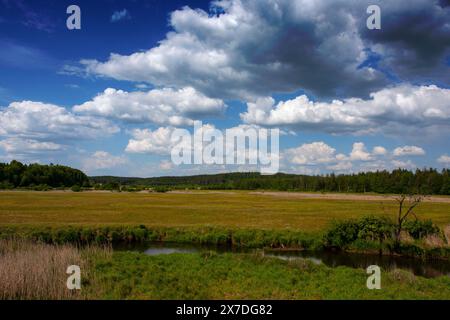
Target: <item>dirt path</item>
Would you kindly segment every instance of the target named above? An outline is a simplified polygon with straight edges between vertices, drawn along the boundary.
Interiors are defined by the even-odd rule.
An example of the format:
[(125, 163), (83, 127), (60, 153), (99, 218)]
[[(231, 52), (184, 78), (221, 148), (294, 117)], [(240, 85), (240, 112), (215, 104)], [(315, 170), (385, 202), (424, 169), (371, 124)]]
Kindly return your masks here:
[[(390, 195), (382, 195), (348, 194), (326, 193), (312, 193), (290, 192), (275, 192), (269, 191), (267, 192), (261, 191), (259, 192), (250, 192), (250, 194), (261, 195), (265, 195), (269, 196), (290, 198), (309, 199), (317, 199), (340, 200), (370, 201), (394, 200), (396, 196)], [(443, 203), (450, 203), (450, 197), (429, 196), (431, 197), (427, 197), (422, 201), (426, 202)]]

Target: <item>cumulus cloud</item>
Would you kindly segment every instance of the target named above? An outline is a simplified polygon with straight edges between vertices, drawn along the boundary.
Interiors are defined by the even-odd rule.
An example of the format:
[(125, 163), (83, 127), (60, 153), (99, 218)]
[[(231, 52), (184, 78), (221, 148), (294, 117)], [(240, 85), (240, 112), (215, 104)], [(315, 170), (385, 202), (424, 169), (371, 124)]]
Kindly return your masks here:
[(42, 142), (30, 139), (22, 139), (12, 137), (14, 138), (8, 138), (0, 141), (0, 146), (6, 153), (11, 154), (32, 154), (45, 152), (62, 150), (64, 147), (63, 145), (51, 142)]
[[(308, 168), (322, 173), (327, 171), (338, 172), (357, 172), (366, 171), (389, 170), (400, 168), (411, 169), (417, 168), (417, 165), (409, 159), (405, 159), (401, 161), (395, 158), (396, 152), (390, 152), (385, 148), (381, 146), (375, 146), (370, 153), (365, 144), (361, 142), (357, 142), (353, 143), (351, 152), (347, 155), (343, 153), (338, 153), (337, 150), (324, 142), (320, 141), (319, 142), (307, 143), (295, 148), (285, 150), (282, 154), (284, 168), (288, 168), (294, 172), (297, 172), (296, 167)], [(395, 148), (407, 151), (404, 156), (414, 155), (415, 153), (411, 151), (410, 147)]]
[(181, 154), (185, 155), (190, 154), (190, 158), (184, 159), (188, 162), (174, 160), (177, 165), (188, 164), (204, 164), (216, 169), (223, 169), (221, 165), (228, 166), (234, 170), (263, 170), (263, 172), (275, 172), (279, 162), (279, 156), (278, 147), (274, 141), (273, 133), (265, 129), (260, 132), (256, 126), (242, 125), (221, 130), (217, 129), (214, 125), (197, 122), (192, 133), (185, 129), (170, 127), (161, 127), (155, 130), (145, 129), (136, 129), (131, 132), (132, 137), (129, 141), (125, 152), (147, 154), (176, 157)]
[(46, 104), (41, 102), (25, 101), (20, 102), (13, 102), (7, 107), (0, 110), (0, 137), (4, 138), (0, 143), (0, 147), (8, 154), (12, 157), (22, 155), (41, 153), (41, 154), (57, 152), (79, 139), (93, 139), (111, 135), (119, 131), (119, 128), (106, 120), (88, 116), (82, 116), (76, 115), (62, 107), (51, 104)]
[(0, 136), (11, 136), (38, 140), (68, 138), (75, 139), (94, 138), (100, 136), (109, 135), (118, 132), (119, 128), (113, 125), (108, 121), (88, 116), (82, 116), (76, 115), (62, 107), (47, 103), (28, 101), (13, 102), (6, 108), (0, 111)]
[(367, 151), (365, 146), (364, 143), (360, 142), (358, 142), (353, 144), (353, 148), (350, 154), (350, 160), (363, 161), (367, 161), (372, 160), (372, 157), (370, 153), (368, 152)]
[(109, 88), (91, 100), (80, 105), (74, 106), (73, 110), (80, 113), (111, 118), (129, 122), (148, 122), (163, 125), (169, 125), (176, 126), (193, 124), (193, 119), (208, 116), (221, 116), (226, 108), (225, 103), (219, 99), (212, 99), (200, 93), (191, 87), (187, 87), (177, 90), (169, 88), (156, 89), (145, 92), (138, 91), (134, 92), (128, 92)]
[(312, 142), (314, 143), (304, 144), (296, 148), (292, 148), (285, 151), (284, 156), (290, 163), (301, 165), (312, 165), (324, 163), (328, 163), (332, 162), (336, 160), (335, 149), (323, 142)]
[(404, 146), (402, 147), (394, 148), (393, 155), (398, 157), (403, 156), (420, 156), (425, 155), (425, 151), (420, 147), (414, 146)]
[(90, 156), (82, 161), (83, 169), (89, 172), (95, 171), (96, 170), (113, 168), (119, 166), (126, 164), (129, 161), (125, 157), (121, 156), (115, 156), (105, 151), (96, 151)]
[(132, 131), (132, 137), (129, 141), (125, 151), (131, 153), (143, 153), (163, 155), (169, 155), (173, 144), (171, 140), (172, 133), (174, 132), (175, 128), (171, 127), (161, 127), (155, 130), (145, 129), (136, 129)]
[(445, 154), (446, 155), (441, 155), (437, 160), (437, 162), (443, 164), (445, 166), (450, 166), (450, 156), (449, 156)]
[(391, 162), (394, 168), (396, 169), (400, 168), (401, 169), (407, 169), (412, 170), (418, 167), (417, 166), (416, 164), (415, 164), (410, 160), (403, 161), (399, 160), (392, 160)]
[(338, 171), (336, 172), (342, 171), (346, 171), (346, 172), (350, 171), (353, 167), (353, 166), (352, 162), (347, 161), (345, 162), (340, 162), (334, 165), (327, 166), (326, 169), (333, 171)]
[(381, 146), (375, 146), (373, 149), (372, 153), (375, 155), (383, 155), (387, 154), (387, 152), (386, 148), (385, 148)]
[(160, 86), (173, 85), (181, 87), (189, 85), (211, 96), (247, 98), (281, 92), (292, 92), (301, 88), (320, 96), (362, 96), (389, 83), (385, 73), (393, 74), (404, 80), (436, 79), (445, 83), (450, 83), (450, 72), (442, 72), (442, 68), (448, 68), (445, 61), (450, 51), (450, 30), (447, 25), (450, 18), (450, 7), (440, 6), (438, 0), (412, 0), (406, 7), (401, 1), (381, 0), (377, 3), (382, 9), (383, 24), (381, 30), (368, 30), (366, 26), (366, 8), (374, 2), (369, 0), (357, 1), (335, 0), (331, 6), (328, 0), (309, 1), (273, 0), (269, 1), (253, 0), (220, 0), (212, 2), (210, 12), (187, 7), (174, 11), (170, 16), (170, 24), (173, 29), (159, 45), (143, 52), (138, 52), (128, 55), (112, 54), (107, 61), (85, 60), (81, 61), (90, 73), (106, 76), (121, 80), (144, 81)]
[(288, 126), (296, 129), (317, 130), (333, 133), (367, 133), (383, 131), (384, 132), (398, 132), (406, 128), (412, 129), (423, 128), (443, 128), (450, 129), (450, 89), (440, 88), (434, 85), (426, 86), (398, 85), (399, 86), (383, 89), (371, 94), (369, 99), (351, 98), (343, 100), (335, 100), (331, 102), (314, 102), (305, 95), (299, 96), (291, 100), (281, 101), (276, 104), (273, 98), (260, 98), (254, 103), (248, 103), (246, 112), (241, 114), (241, 118), (247, 123), (269, 126)]
[(382, 56), (378, 67), (388, 69), (403, 80), (414, 81), (420, 81), (426, 79), (432, 79), (449, 84), (450, 80), (449, 66), (445, 62), (450, 52), (450, 30), (448, 22), (450, 21), (450, 7), (445, 5), (445, 1), (435, 0), (415, 0), (409, 1), (406, 7), (402, 1), (385, 0), (377, 2), (382, 9), (382, 29), (377, 32), (372, 32), (366, 28), (361, 28), (361, 35), (365, 40), (366, 45)]
[(378, 88), (386, 82), (383, 74), (371, 67), (361, 65), (368, 57), (366, 46), (358, 31), (365, 22), (365, 6), (357, 5), (361, 10), (357, 12), (346, 4), (329, 6), (327, 1), (318, 1), (313, 5), (308, 1), (290, 1), (284, 0), (268, 1), (252, 0), (246, 1), (225, 0), (212, 2), (210, 13), (185, 7), (172, 13), (170, 17), (170, 24), (173, 29), (159, 45), (144, 52), (137, 52), (130, 55), (111, 54), (109, 61), (81, 60), (89, 72), (122, 80), (143, 81), (162, 86), (192, 86), (208, 95), (231, 98), (246, 98), (274, 92), (294, 91), (302, 88), (317, 94), (332, 96), (340, 93), (365, 94), (371, 88)]

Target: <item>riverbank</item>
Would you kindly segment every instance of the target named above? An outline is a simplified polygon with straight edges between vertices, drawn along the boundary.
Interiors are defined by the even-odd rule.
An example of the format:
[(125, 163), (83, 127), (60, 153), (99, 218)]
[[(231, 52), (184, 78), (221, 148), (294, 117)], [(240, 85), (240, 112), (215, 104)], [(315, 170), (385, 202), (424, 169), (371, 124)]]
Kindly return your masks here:
[[(450, 299), (450, 277), (444, 276), (427, 279), (399, 269), (381, 270), (381, 290), (369, 290), (366, 285), (368, 275), (365, 270), (345, 267), (330, 267), (303, 259), (284, 260), (255, 253), (217, 253), (209, 251), (201, 252), (148, 255), (139, 252), (123, 251), (116, 251), (103, 247), (77, 247), (69, 245), (60, 246), (21, 242), (22, 246), (11, 243), (4, 245), (4, 240), (0, 240), (0, 255), (2, 263), (8, 263), (8, 269), (2, 266), (1, 270), (7, 270), (8, 281), (2, 281), (0, 288), (0, 296), (4, 299), (181, 299), (389, 299)], [(81, 290), (69, 291), (66, 286), (66, 264), (78, 264), (81, 268)], [(57, 277), (48, 277), (49, 273)]]
[(111, 299), (446, 299), (450, 299), (450, 277), (444, 276), (432, 279), (417, 277), (406, 271), (396, 270), (386, 272), (382, 271), (382, 290), (369, 290), (366, 285), (367, 277), (365, 270), (345, 267), (332, 268), (300, 259), (286, 261), (256, 254), (214, 254), (204, 253), (176, 254), (149, 256), (134, 252), (115, 252), (110, 260), (100, 259), (95, 261), (94, 268), (99, 276), (98, 281), (104, 284), (103, 291), (104, 297)]
[(53, 244), (101, 245), (106, 244), (131, 244), (151, 242), (161, 242), (208, 245), (231, 247), (243, 249), (248, 248), (268, 248), (276, 250), (308, 250), (312, 251), (335, 250), (344, 250), (351, 253), (378, 254), (389, 255), (413, 257), (427, 260), (445, 260), (450, 261), (450, 247), (427, 247), (420, 241), (409, 243), (404, 243), (394, 252), (387, 242), (381, 247), (377, 241), (358, 241), (344, 248), (329, 247), (323, 233), (306, 233), (301, 231), (287, 230), (267, 230), (207, 227), (147, 227), (143, 225), (137, 226), (108, 226), (90, 227), (68, 226), (64, 227), (32, 226), (0, 226), (0, 239), (8, 239), (13, 238)]

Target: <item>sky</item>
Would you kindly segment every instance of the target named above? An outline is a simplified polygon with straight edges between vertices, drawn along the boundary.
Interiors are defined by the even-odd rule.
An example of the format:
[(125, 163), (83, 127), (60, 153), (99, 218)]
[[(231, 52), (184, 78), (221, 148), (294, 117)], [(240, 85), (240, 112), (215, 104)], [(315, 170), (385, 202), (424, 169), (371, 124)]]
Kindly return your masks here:
[[(171, 162), (172, 134), (177, 128), (192, 130), (194, 121), (201, 121), (206, 129), (259, 128), (280, 128), (280, 171), (303, 174), (348, 173), (400, 168), (411, 169), (430, 167), (441, 169), (450, 167), (450, 2), (445, 0), (395, 0), (218, 0), (214, 1), (110, 0), (83, 1), (47, 0), (0, 0), (0, 163), (16, 159), (25, 163), (62, 164), (81, 169), (90, 175), (150, 176), (183, 175), (235, 171), (255, 171), (251, 165), (175, 165)], [(69, 30), (66, 25), (68, 5), (78, 5), (81, 11), (81, 29)], [(369, 29), (367, 7), (374, 4), (381, 9), (381, 29)]]

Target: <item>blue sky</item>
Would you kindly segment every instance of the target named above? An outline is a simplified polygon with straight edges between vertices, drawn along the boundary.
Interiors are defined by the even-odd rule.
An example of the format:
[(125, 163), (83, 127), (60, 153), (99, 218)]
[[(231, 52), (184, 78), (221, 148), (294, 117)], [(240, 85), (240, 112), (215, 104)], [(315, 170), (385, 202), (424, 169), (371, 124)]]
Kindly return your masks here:
[[(0, 0), (0, 161), (20, 160), (25, 162), (58, 163), (80, 168), (92, 175), (158, 176), (255, 169), (251, 167), (188, 166), (176, 167), (170, 163), (170, 134), (176, 128), (191, 128), (192, 121), (198, 120), (220, 129), (243, 126), (281, 129), (281, 171), (300, 173), (355, 172), (369, 170), (427, 167), (450, 167), (450, 8), (445, 1), (414, 0), (406, 7), (399, 1), (376, 1), (381, 8), (382, 30), (367, 30), (367, 1), (250, 0), (196, 1), (124, 1)], [(81, 8), (81, 30), (68, 30), (66, 8), (73, 3)]]

